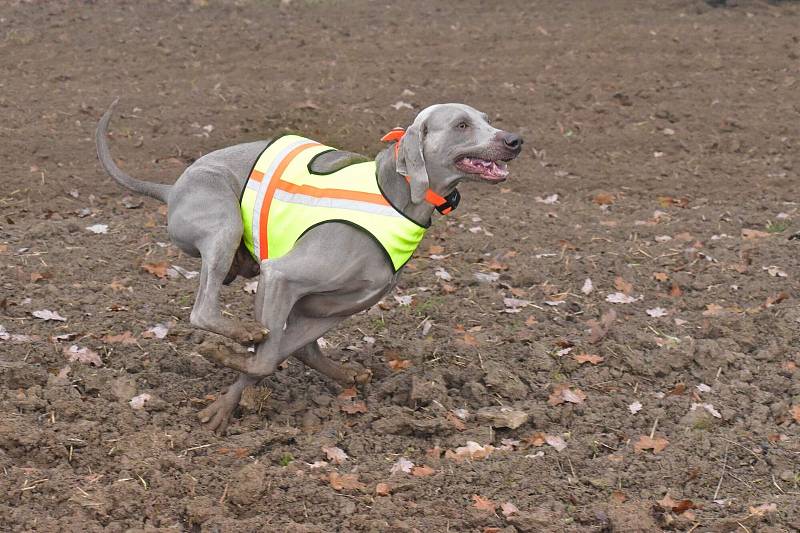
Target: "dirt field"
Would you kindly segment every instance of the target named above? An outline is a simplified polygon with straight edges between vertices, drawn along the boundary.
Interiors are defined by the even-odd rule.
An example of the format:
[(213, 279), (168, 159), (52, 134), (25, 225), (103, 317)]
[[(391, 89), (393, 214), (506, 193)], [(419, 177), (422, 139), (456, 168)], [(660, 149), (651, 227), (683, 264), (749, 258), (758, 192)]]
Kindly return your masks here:
[[(1, 1), (0, 6), (0, 385), (0, 530), (7, 531), (579, 531), (797, 531), (800, 527), (800, 241), (788, 238), (800, 229), (800, 4), (739, 0), (736, 6), (715, 9), (698, 0), (381, 2), (361, 0), (57, 1)], [(169, 244), (161, 205), (131, 197), (100, 171), (92, 138), (95, 123), (114, 97), (121, 96), (111, 148), (123, 168), (137, 177), (170, 183), (192, 160), (216, 148), (292, 130), (349, 150), (375, 154), (382, 134), (433, 102), (464, 101), (488, 113), (497, 126), (523, 134), (526, 149), (504, 185), (463, 185), (460, 209), (436, 221), (393, 296), (325, 337), (329, 356), (366, 365), (375, 376), (356, 398), (294, 360), (251, 392), (225, 438), (215, 437), (195, 417), (233, 377), (194, 351), (202, 336), (187, 321), (197, 283), (166, 266), (198, 271), (200, 265)], [(478, 416), (479, 409), (501, 406), (521, 411), (528, 419), (514, 430)], [(232, 316), (252, 314), (252, 297), (238, 279), (223, 294)], [(322, 448), (341, 449), (349, 457), (337, 465)], [(65, 321), (38, 318), (42, 309), (58, 313)]]

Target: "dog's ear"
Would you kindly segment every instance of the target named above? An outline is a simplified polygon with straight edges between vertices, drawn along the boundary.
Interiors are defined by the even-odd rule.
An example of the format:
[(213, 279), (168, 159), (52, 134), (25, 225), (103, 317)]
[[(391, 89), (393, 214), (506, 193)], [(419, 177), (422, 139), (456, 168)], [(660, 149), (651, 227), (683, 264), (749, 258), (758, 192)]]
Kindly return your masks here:
[(413, 123), (406, 131), (402, 139), (396, 163), (396, 169), (401, 175), (410, 177), (410, 190), (412, 203), (418, 204), (424, 201), (426, 192), (429, 187), (429, 180), (424, 157), (424, 143), (427, 132), (426, 121), (424, 117), (418, 116)]

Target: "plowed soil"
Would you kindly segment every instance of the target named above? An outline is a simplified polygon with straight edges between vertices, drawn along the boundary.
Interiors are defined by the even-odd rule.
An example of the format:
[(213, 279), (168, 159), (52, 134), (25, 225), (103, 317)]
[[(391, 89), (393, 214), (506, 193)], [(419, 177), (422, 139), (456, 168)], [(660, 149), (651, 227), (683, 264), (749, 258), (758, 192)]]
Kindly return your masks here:
[[(341, 0), (48, 1), (4, 1), (0, 5), (0, 465), (0, 528), (4, 531), (688, 531), (796, 531), (800, 526), (800, 241), (789, 238), (800, 229), (800, 4), (743, 0), (716, 8), (698, 0), (441, 2)], [(162, 269), (174, 265), (196, 272), (200, 265), (169, 244), (162, 205), (130, 196), (99, 169), (91, 136), (98, 118), (116, 96), (122, 97), (113, 124), (112, 150), (123, 169), (142, 179), (171, 183), (194, 159), (214, 149), (292, 130), (351, 151), (375, 154), (382, 134), (433, 102), (461, 101), (487, 112), (498, 127), (521, 133), (527, 141), (509, 181), (499, 186), (465, 185), (459, 210), (437, 220), (391, 297), (325, 337), (329, 357), (361, 363), (374, 373), (355, 403), (337, 386), (294, 360), (249, 392), (226, 437), (215, 437), (195, 416), (235, 375), (196, 354), (203, 335), (187, 323), (197, 281)], [(481, 408), (502, 406), (525, 412), (528, 420), (514, 430), (476, 415)], [(232, 316), (251, 316), (253, 299), (238, 279), (223, 294)], [(322, 447), (338, 447), (349, 456), (341, 465), (329, 461)], [(390, 472), (402, 457), (424, 470)], [(65, 321), (37, 319), (40, 310), (56, 311)], [(138, 410), (130, 402), (144, 393), (151, 398)], [(168, 330), (164, 339), (149, 331), (159, 323)], [(85, 229), (106, 224), (106, 234)]]

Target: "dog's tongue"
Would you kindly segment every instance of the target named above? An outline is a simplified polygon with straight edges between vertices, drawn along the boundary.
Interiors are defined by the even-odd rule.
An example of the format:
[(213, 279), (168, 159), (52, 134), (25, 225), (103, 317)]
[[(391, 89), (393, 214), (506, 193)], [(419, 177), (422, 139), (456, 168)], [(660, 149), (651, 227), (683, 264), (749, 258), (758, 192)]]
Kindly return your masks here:
[(461, 160), (462, 164), (469, 169), (474, 169), (474, 173), (480, 174), (482, 176), (488, 178), (504, 178), (509, 174), (506, 163), (501, 161), (491, 161), (478, 158), (466, 157)]

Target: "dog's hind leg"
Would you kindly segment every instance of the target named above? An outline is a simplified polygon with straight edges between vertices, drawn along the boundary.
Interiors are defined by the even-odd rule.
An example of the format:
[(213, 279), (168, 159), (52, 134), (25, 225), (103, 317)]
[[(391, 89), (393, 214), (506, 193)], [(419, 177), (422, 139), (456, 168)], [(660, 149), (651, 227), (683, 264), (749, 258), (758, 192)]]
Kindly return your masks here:
[(223, 283), (227, 280), (242, 239), (243, 227), (237, 198), (233, 192), (229, 195), (213, 190), (214, 175), (203, 171), (189, 169), (191, 181), (187, 180), (184, 185), (193, 189), (181, 195), (181, 190), (174, 191), (176, 198), (169, 205), (169, 229), (171, 239), (184, 251), (195, 256), (200, 255), (202, 261), (197, 294), (190, 316), (191, 323), (197, 327), (229, 338), (241, 344), (259, 343), (269, 332), (253, 320), (235, 320), (222, 315), (220, 301), (220, 294)]

